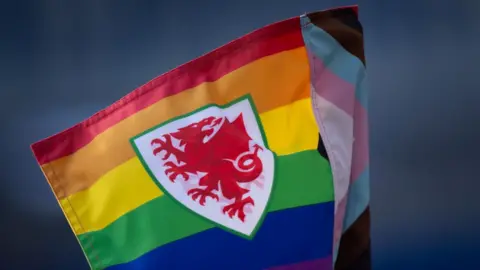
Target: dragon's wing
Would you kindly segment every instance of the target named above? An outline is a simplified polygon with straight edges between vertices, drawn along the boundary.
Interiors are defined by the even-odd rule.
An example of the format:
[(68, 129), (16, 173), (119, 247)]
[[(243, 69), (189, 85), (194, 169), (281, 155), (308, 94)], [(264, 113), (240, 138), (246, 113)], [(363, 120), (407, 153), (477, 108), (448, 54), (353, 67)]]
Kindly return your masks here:
[(246, 129), (246, 126), (244, 122), (243, 114), (241, 112), (237, 117), (231, 124), (235, 131), (235, 134), (239, 136), (240, 138), (248, 140), (251, 140), (251, 138), (248, 133)]
[(212, 139), (210, 143), (213, 145), (222, 145), (219, 154), (222, 159), (227, 159), (234, 160), (241, 154), (249, 151), (251, 147), (249, 147), (251, 138), (248, 134), (244, 121), (242, 113), (231, 122), (226, 118), (220, 129), (217, 133)]

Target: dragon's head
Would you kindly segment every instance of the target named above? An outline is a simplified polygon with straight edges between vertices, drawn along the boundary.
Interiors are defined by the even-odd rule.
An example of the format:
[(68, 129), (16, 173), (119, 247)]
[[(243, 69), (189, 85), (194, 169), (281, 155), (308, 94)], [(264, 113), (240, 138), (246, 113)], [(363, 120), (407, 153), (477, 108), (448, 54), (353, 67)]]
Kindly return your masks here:
[(199, 142), (203, 141), (206, 136), (212, 135), (214, 131), (214, 127), (221, 123), (222, 119), (223, 118), (219, 118), (211, 116), (203, 119), (202, 120), (188, 125), (184, 127), (177, 129), (179, 130), (170, 134), (177, 139), (184, 142), (184, 143), (189, 142)]

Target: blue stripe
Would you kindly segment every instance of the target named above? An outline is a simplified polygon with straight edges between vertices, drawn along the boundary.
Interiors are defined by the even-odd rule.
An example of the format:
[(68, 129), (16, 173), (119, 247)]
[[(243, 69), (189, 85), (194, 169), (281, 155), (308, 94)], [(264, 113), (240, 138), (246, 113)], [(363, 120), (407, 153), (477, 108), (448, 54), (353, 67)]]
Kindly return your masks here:
[(358, 58), (347, 51), (335, 39), (322, 29), (311, 23), (309, 18), (305, 15), (301, 17), (302, 34), (306, 48), (325, 64), (326, 67), (340, 78), (356, 86), (356, 98), (367, 110), (367, 96), (365, 84), (366, 84), (366, 70), (364, 65)]
[(323, 258), (332, 255), (333, 227), (334, 202), (313, 205), (300, 207), (269, 213), (266, 217), (264, 222), (253, 240), (245, 239), (217, 228), (208, 230), (158, 248), (129, 263), (113, 266), (107, 269), (160, 269), (197, 270), (203, 269), (208, 270), (258, 270), (270, 267)]

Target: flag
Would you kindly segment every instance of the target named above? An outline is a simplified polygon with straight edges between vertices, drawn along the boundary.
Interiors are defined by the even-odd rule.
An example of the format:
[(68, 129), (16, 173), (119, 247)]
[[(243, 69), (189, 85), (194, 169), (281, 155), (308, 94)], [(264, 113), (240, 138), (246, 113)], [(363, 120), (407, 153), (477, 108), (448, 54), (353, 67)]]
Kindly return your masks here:
[(269, 25), (246, 35), (156, 78), (125, 96), (110, 106), (71, 128), (32, 145), (32, 150), (92, 269), (197, 269), (220, 270), (271, 269), (345, 269), (369, 261), (369, 194), (367, 108), (362, 30), (355, 6), (306, 14)]

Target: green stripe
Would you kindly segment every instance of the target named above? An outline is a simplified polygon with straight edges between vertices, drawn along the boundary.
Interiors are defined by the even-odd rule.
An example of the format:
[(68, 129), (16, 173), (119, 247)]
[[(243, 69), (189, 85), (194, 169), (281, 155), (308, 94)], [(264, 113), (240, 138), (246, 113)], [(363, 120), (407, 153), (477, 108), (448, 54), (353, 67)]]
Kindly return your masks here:
[[(168, 243), (203, 231), (215, 227), (212, 223), (190, 212), (166, 196), (161, 196), (141, 206), (118, 219), (102, 230), (86, 233), (78, 236), (82, 246), (88, 247), (89, 251), (88, 257), (91, 262), (105, 267), (130, 261), (157, 247)], [(318, 203), (333, 201), (334, 197), (331, 169), (329, 164), (315, 149), (284, 156), (277, 157), (276, 181), (268, 211), (269, 212)]]

